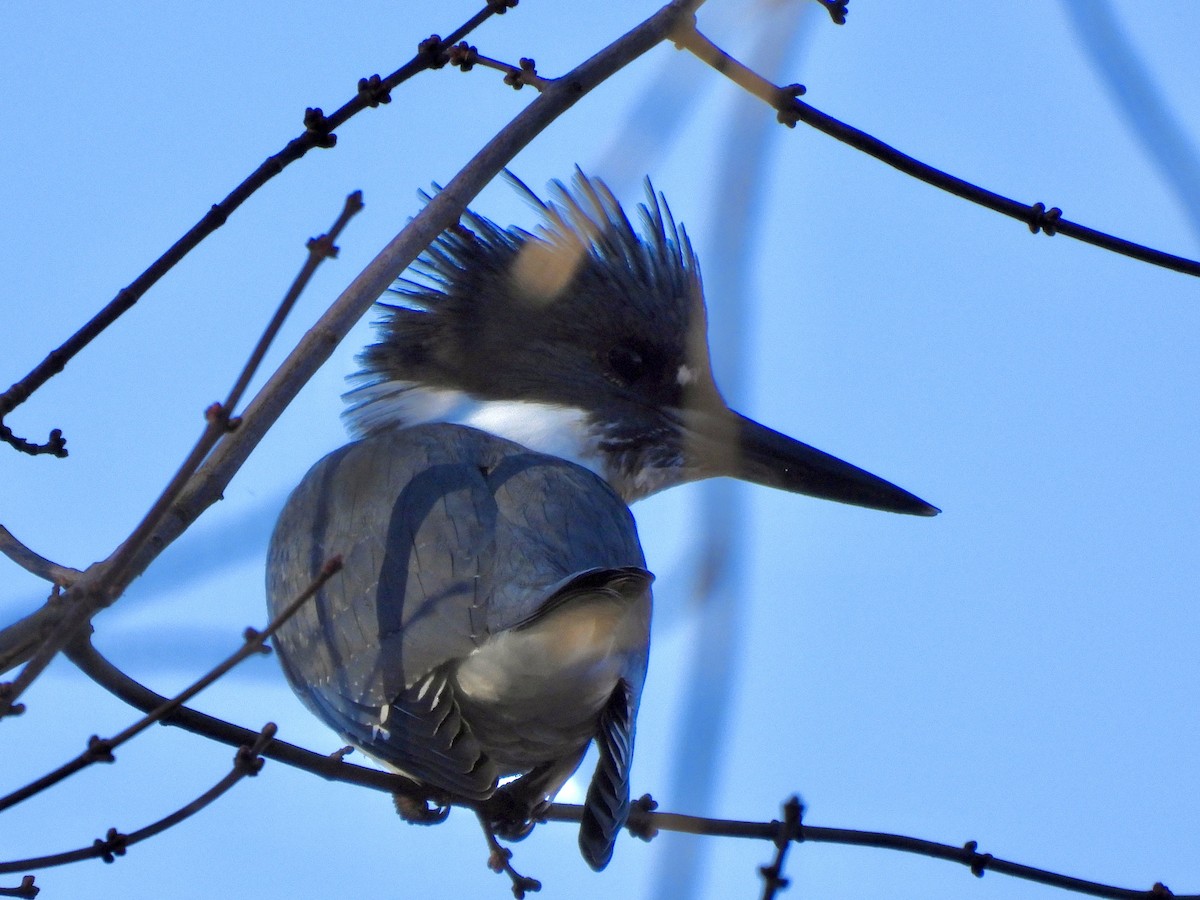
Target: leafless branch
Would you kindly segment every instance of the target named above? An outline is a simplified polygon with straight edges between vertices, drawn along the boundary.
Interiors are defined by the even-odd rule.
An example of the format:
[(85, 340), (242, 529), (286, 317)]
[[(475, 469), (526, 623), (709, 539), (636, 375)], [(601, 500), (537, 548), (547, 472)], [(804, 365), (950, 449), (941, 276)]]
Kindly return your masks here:
[(243, 661), (256, 653), (266, 651), (265, 642), (289, 619), (335, 574), (342, 569), (342, 558), (336, 557), (326, 562), (316, 579), (275, 617), (263, 632), (246, 629), (243, 645), (236, 651), (170, 700), (165, 700), (149, 711), (140, 719), (111, 738), (90, 737), (85, 751), (67, 763), (0, 799), (0, 811), (7, 809), (45, 790), (93, 763), (115, 761), (113, 751), (154, 723), (162, 721), (168, 716)]
[(507, 874), (510, 878), (513, 896), (517, 900), (524, 900), (527, 892), (538, 892), (541, 888), (541, 881), (521, 874), (511, 864), (512, 851), (500, 844), (486, 815), (477, 809), (477, 816), (489, 848), (488, 867), (498, 874)]
[(504, 82), (515, 89), (519, 89), (527, 84), (542, 92), (548, 81), (537, 74), (535, 62), (532, 58), (521, 58), (517, 66), (481, 55), (475, 46), (468, 44), (464, 41), (450, 48), (449, 53), (449, 62), (465, 73), (477, 65), (493, 69), (505, 73)]
[(29, 373), (0, 396), (0, 440), (25, 453), (67, 456), (66, 443), (60, 429), (54, 429), (46, 443), (36, 444), (16, 436), (2, 421), (52, 377), (60, 372), (70, 360), (129, 309), (164, 275), (204, 239), (223, 225), (230, 215), (261, 187), (313, 148), (332, 148), (336, 143), (335, 130), (362, 110), (390, 102), (390, 92), (403, 82), (426, 69), (443, 67), (447, 60), (447, 49), (461, 40), (494, 14), (502, 14), (516, 5), (517, 0), (489, 0), (483, 8), (444, 40), (435, 35), (421, 42), (415, 57), (385, 78), (376, 75), (359, 80), (356, 95), (327, 117), (320, 108), (309, 108), (304, 115), (305, 131), (265, 161), (227, 196), (212, 207), (192, 228), (80, 329)]
[(241, 423), (233, 415), (238, 403), (281, 326), (322, 261), (336, 256), (336, 247), (334, 243), (350, 219), (362, 209), (362, 194), (356, 191), (347, 197), (343, 209), (328, 234), (307, 242), (309, 255), (256, 345), (224, 404), (214, 404), (206, 410), (207, 427), (193, 450), (146, 515), (127, 539), (106, 562), (106, 576), (112, 583), (127, 584), (127, 567), (168, 512), (207, 455), (223, 436), (237, 429)]
[[(22, 662), (36, 657), (39, 648), (49, 635), (53, 634), (61, 619), (63, 609), (60, 590), (55, 586), (45, 604), (37, 610), (4, 628), (3, 652), (0, 652), (0, 673), (6, 672)], [(23, 687), (15, 682), (0, 682), (0, 718), (10, 715), (18, 715), (24, 712), (24, 705), (15, 701)]]
[[(29, 652), (29, 659), (15, 680), (0, 687), (0, 719), (18, 709), (15, 702), (60, 651), (96, 612), (114, 602), (134, 576), (129, 571), (132, 560), (147, 544), (199, 467), (222, 437), (236, 430), (240, 423), (232, 413), (287, 314), (321, 262), (335, 253), (334, 242), (351, 217), (362, 208), (361, 194), (356, 192), (349, 197), (329, 234), (308, 242), (309, 255), (236, 381), (225, 404), (214, 403), (205, 411), (206, 426), (195, 446), (151, 508), (129, 536), (108, 559), (76, 575), (64, 596), (56, 599), (56, 615), (26, 617), (20, 631), (0, 630), (0, 656), (5, 671), (21, 661), (20, 652)], [(32, 632), (31, 617), (42, 631), (39, 642), (31, 648), (28, 638)]]
[(307, 247), (309, 255), (301, 271), (292, 284), (265, 330), (224, 404), (224, 409), (230, 413), (238, 407), (249, 384), (291, 310), (323, 260), (336, 258), (339, 251), (335, 243), (351, 218), (363, 209), (362, 191), (354, 191), (347, 197), (342, 211), (329, 232), (309, 240)]
[(789, 884), (789, 879), (783, 876), (783, 868), (787, 851), (793, 841), (798, 841), (800, 836), (803, 807), (798, 797), (794, 795), (784, 803), (784, 820), (772, 823), (776, 830), (774, 841), (777, 849), (775, 859), (771, 865), (760, 867), (760, 873), (764, 880), (763, 900), (773, 900), (781, 889), (785, 889)]
[(236, 754), (232, 770), (214, 786), (191, 802), (168, 816), (127, 835), (111, 827), (103, 839), (96, 839), (90, 846), (46, 856), (9, 862), (0, 862), (0, 874), (53, 867), (96, 858), (112, 863), (117, 856), (123, 856), (129, 847), (156, 835), (197, 813), (231, 788), (244, 777), (256, 775), (264, 763), (260, 755), (273, 739), (277, 727), (272, 723), (268, 723), (258, 734), (257, 738), (252, 744), (241, 746)]
[(78, 570), (58, 564), (41, 556), (18, 540), (5, 526), (0, 525), (0, 552), (29, 573), (57, 585), (66, 586), (81, 574)]
[(0, 897), (35, 898), (41, 890), (35, 886), (35, 880), (34, 876), (26, 875), (19, 886), (15, 888), (4, 888), (0, 887)]
[(1188, 275), (1200, 276), (1200, 262), (1160, 251), (1063, 219), (1061, 210), (1056, 207), (1049, 209), (1043, 203), (1023, 204), (973, 184), (906, 155), (887, 144), (820, 111), (798, 99), (806, 91), (802, 85), (778, 86), (765, 79), (720, 48), (697, 30), (693, 21), (682, 21), (671, 37), (678, 47), (687, 50), (747, 91), (775, 108), (780, 122), (791, 127), (800, 121), (928, 184), (1025, 223), (1033, 233), (1062, 234), (1110, 251)]
[[(963, 864), (979, 877), (987, 870), (1088, 895), (1119, 900), (1200, 900), (1200, 894), (1174, 895), (1159, 885), (1142, 891), (1106, 885), (1044, 870), (980, 853), (974, 841), (957, 846), (888, 833), (814, 826), (797, 823), (793, 839), (798, 843), (823, 843), (891, 849)], [(777, 842), (783, 828), (791, 827), (779, 821), (746, 821), (711, 818), (657, 811), (655, 802), (646, 795), (632, 804), (627, 828), (633, 835), (649, 841), (660, 831)], [(320, 754), (277, 740), (262, 755), (331, 780), (350, 783), (384, 792), (421, 798), (429, 796), (424, 787), (403, 777), (343, 762), (340, 756)], [(164, 699), (122, 673), (85, 641), (79, 641), (67, 654), (88, 676), (136, 708), (151, 709)], [(235, 747), (254, 737), (254, 732), (182, 706), (162, 718), (163, 722)], [(541, 821), (580, 822), (582, 806), (554, 802), (541, 815)]]
[[(422, 786), (405, 777), (345, 762), (343, 753), (321, 754), (277, 739), (264, 752), (264, 756), (319, 776), (327, 780), (354, 784), (393, 794), (404, 794), (424, 799), (428, 794)], [(91, 679), (133, 707), (148, 713), (164, 704), (167, 699), (133, 679), (104, 657), (92, 644), (89, 637), (82, 637), (66, 649), (67, 657)], [(159, 721), (236, 748), (254, 738), (254, 731), (183, 706), (166, 712)]]
[[(823, 843), (897, 850), (959, 863), (967, 867), (979, 878), (988, 870), (1018, 878), (1092, 896), (1124, 900), (1200, 900), (1200, 894), (1176, 895), (1159, 882), (1148, 890), (1128, 889), (1097, 883), (1028, 866), (978, 852), (976, 842), (970, 841), (959, 847), (897, 834), (815, 826), (800, 824), (794, 840), (798, 843)], [(643, 798), (632, 806), (628, 826), (631, 832), (640, 837), (663, 830), (710, 836), (776, 841), (781, 823), (717, 819), (654, 811), (653, 803)], [(576, 805), (553, 803), (541, 817), (546, 821), (579, 822), (583, 809)]]
[[(175, 498), (162, 513), (153, 514), (157, 524), (130, 537), (109, 559), (88, 569), (67, 594), (68, 610), (56, 627), (57, 641), (45, 641), (15, 682), (11, 699), (19, 695), (61, 647), (95, 611), (112, 603), (133, 579), (215, 501), (270, 426), (356, 322), (432, 240), (456, 221), (470, 201), (519, 151), (593, 88), (665, 39), (681, 17), (690, 16), (702, 0), (675, 0), (565, 75), (548, 81), (542, 93), (495, 136), (368, 265), (309, 331), (248, 407), (236, 430), (219, 443), (181, 489), (169, 488)], [(0, 658), (4, 657), (10, 635), (0, 630)]]

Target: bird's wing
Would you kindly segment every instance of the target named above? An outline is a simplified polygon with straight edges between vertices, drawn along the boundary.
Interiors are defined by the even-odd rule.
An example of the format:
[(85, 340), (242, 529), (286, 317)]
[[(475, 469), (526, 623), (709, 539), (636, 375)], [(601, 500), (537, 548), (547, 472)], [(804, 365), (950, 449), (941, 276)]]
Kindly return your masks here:
[(486, 638), (486, 611), (496, 544), (496, 506), (481, 472), (478, 441), (464, 429), (412, 429), (380, 434), (335, 451), (316, 465), (290, 498), (272, 536), (268, 568), (268, 597), (275, 611), (305, 588), (328, 557), (342, 555), (344, 568), (278, 632), (276, 644), (288, 678), (305, 703), (337, 731), (370, 754), (420, 780), (469, 797), (486, 797), (494, 788), (497, 774), (461, 719), (444, 667), (469, 653)]
[(292, 687), (317, 715), (366, 752), (422, 781), (465, 796), (486, 796), (494, 789), (497, 773), (462, 719), (448, 671), (493, 635), (529, 619), (571, 578), (594, 568), (644, 566), (631, 515), (609, 487), (586, 470), (469, 428), (439, 425), (380, 432), (332, 453), (314, 467), (288, 501), (273, 534), (268, 563), (268, 597), (275, 612), (309, 585), (328, 557), (342, 555), (344, 566), (278, 633), (275, 643)]
[(599, 758), (584, 804), (578, 841), (582, 855), (594, 870), (602, 870), (611, 859), (616, 838), (628, 818), (630, 803), (630, 788), (629, 779), (635, 733), (636, 701), (630, 685), (622, 679), (618, 683), (601, 714), (596, 739)]
[(381, 707), (438, 666), (469, 653), (486, 635), (486, 611), (496, 540), (496, 505), (468, 446), (463, 446), (457, 430), (413, 429), (384, 433), (339, 449), (316, 464), (287, 502), (273, 533), (268, 564), (268, 598), (275, 611), (309, 585), (327, 558), (340, 554), (344, 567), (280, 632), (277, 642), (299, 689), (335, 692), (357, 703)]
[(492, 634), (515, 627), (543, 613), (547, 604), (555, 604), (571, 581), (595, 570), (646, 569), (632, 513), (608, 485), (588, 470), (557, 458), (525, 451), (504, 456), (488, 473), (487, 482), (495, 500), (498, 519), (492, 589), (487, 610), (487, 628)]

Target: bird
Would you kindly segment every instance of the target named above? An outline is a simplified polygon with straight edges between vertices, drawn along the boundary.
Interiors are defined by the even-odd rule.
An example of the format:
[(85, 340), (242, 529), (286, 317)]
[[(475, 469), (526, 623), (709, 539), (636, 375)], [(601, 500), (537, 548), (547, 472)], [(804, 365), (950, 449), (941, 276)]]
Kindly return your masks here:
[(596, 743), (599, 758), (584, 801), (578, 842), (584, 859), (596, 871), (607, 866), (630, 810), (630, 778), (637, 714), (649, 656), (653, 576), (646, 565), (630, 504), (673, 485), (726, 475), (778, 489), (891, 512), (931, 517), (940, 510), (889, 482), (730, 410), (716, 386), (709, 361), (705, 304), (699, 265), (686, 231), (647, 179), (636, 226), (606, 184), (577, 168), (570, 185), (556, 180), (545, 200), (510, 173), (509, 178), (541, 217), (536, 229), (505, 228), (470, 210), (432, 243), (382, 308), (377, 341), (365, 348), (345, 412), (355, 440), (318, 461), (287, 500), (271, 538), (267, 567), (268, 604), (275, 613), (312, 583), (327, 557), (341, 555), (344, 567), (278, 633), (274, 644), (287, 679), (304, 704), (345, 739), (385, 766), (418, 781), (435, 800), (433, 809), (396, 799), (401, 813), (414, 820), (440, 821), (451, 803), (472, 806), (498, 835), (521, 838)]

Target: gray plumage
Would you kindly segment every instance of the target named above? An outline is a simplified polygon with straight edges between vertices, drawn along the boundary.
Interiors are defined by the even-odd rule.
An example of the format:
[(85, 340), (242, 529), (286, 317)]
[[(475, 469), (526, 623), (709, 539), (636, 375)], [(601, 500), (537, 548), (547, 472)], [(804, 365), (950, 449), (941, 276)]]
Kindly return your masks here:
[[(308, 707), (358, 748), (454, 799), (483, 801), (495, 793), (498, 777), (537, 771), (532, 797), (522, 787), (512, 792), (530, 807), (558, 791), (597, 732), (601, 713), (619, 685), (624, 703), (636, 710), (648, 659), (650, 580), (630, 512), (608, 485), (583, 468), (468, 427), (435, 425), (385, 431), (342, 448), (317, 463), (290, 497), (272, 536), (268, 562), (268, 598), (274, 612), (310, 584), (326, 558), (341, 554), (344, 568), (280, 630), (275, 643), (290, 683)], [(606, 863), (615, 831), (601, 840), (588, 862)], [(628, 797), (628, 751), (618, 766), (617, 789)], [(608, 796), (598, 818), (612, 831), (612, 813), (623, 809)], [(628, 715), (616, 740), (633, 747), (633, 715)], [(593, 653), (569, 644), (580, 633), (597, 648)], [(562, 650), (529, 653), (541, 643)]]
[[(885, 480), (746, 418), (727, 408), (711, 375), (701, 277), (687, 235), (648, 184), (639, 233), (603, 182), (577, 174), (572, 189), (556, 183), (556, 201), (544, 202), (518, 183), (544, 216), (537, 232), (501, 227), (473, 213), (439, 237), (401, 288), (402, 303), (386, 307), (379, 342), (367, 348), (347, 415), (359, 440), (319, 461), (288, 501), (272, 539), (268, 567), (269, 603), (276, 610), (307, 587), (328, 557), (341, 554), (345, 567), (280, 631), (276, 643), (288, 679), (309, 708), (355, 745), (447, 798), (508, 807), (522, 821), (559, 790), (594, 739), (601, 756), (585, 801), (579, 846), (590, 865), (604, 867), (627, 816), (635, 724), (649, 648), (650, 583), (628, 503), (680, 482), (724, 475), (826, 499), (915, 515), (934, 515), (937, 509)], [(498, 791), (499, 777), (522, 776)]]

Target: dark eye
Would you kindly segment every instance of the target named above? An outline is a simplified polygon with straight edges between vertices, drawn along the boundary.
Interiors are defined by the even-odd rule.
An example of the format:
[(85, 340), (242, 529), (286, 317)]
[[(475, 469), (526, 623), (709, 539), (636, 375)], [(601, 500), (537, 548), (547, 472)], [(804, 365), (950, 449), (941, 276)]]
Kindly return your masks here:
[(645, 356), (637, 349), (628, 345), (619, 345), (610, 350), (608, 357), (608, 363), (610, 371), (617, 381), (627, 386), (638, 381), (646, 374), (647, 364)]

